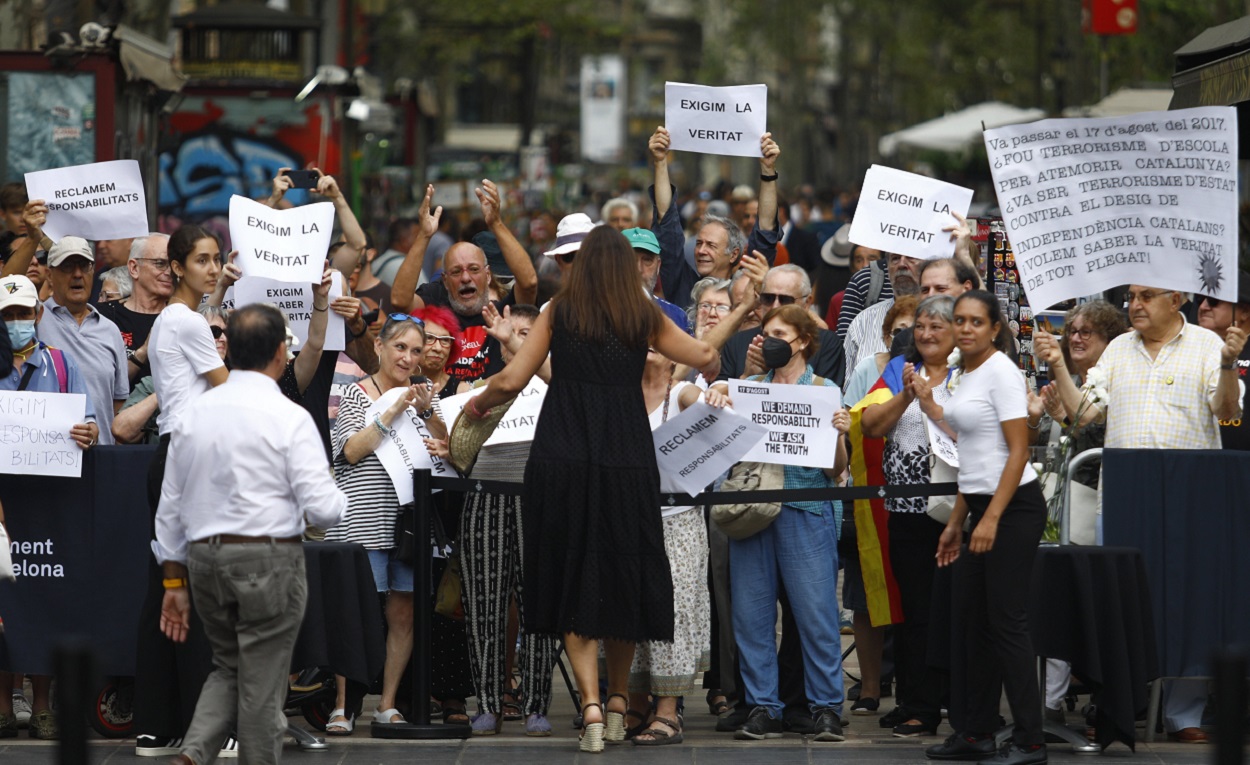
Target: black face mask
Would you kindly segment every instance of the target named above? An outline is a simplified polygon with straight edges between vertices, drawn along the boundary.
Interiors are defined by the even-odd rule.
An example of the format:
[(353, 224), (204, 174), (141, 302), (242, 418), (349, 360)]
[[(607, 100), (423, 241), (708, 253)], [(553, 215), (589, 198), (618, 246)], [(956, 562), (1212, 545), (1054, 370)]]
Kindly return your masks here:
[(773, 370), (783, 367), (789, 362), (794, 352), (789, 343), (777, 337), (766, 337), (763, 342), (762, 349), (763, 361), (766, 368)]

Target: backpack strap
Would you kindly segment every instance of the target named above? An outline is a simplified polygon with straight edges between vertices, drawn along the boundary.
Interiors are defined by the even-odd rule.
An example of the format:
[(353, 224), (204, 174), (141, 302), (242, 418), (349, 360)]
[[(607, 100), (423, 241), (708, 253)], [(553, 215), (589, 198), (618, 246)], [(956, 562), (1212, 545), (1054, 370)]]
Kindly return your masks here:
[(885, 273), (878, 261), (873, 261), (870, 265), (870, 272), (871, 276), (869, 289), (865, 301), (864, 308), (870, 307), (879, 301), (880, 295), (884, 285), (885, 279)]
[(53, 362), (56, 372), (58, 380), (60, 393), (68, 393), (68, 371), (63, 352), (58, 349), (49, 347), (48, 350)]

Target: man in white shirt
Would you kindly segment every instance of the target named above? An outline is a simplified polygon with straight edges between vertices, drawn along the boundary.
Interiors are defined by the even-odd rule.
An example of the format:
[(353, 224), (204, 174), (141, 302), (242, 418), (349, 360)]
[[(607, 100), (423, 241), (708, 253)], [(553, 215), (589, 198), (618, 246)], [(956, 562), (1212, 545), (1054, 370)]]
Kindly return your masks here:
[(286, 726), (283, 707), (292, 652), (304, 612), (307, 590), (301, 536), (306, 524), (328, 529), (341, 521), (348, 499), (335, 485), (311, 415), (282, 395), (276, 383), (287, 366), (284, 317), (273, 306), (256, 304), (235, 311), (228, 323), (229, 354), (233, 369), (226, 383), (203, 394), (186, 408), (174, 427), (156, 524), (155, 555), (164, 568), (166, 590), (161, 615), (161, 629), (172, 641), (185, 641), (190, 623), (191, 593), (212, 649), (214, 669), (205, 683), (176, 764), (201, 765), (216, 757), (223, 740), (235, 729), (243, 756), (251, 763), (277, 763)]

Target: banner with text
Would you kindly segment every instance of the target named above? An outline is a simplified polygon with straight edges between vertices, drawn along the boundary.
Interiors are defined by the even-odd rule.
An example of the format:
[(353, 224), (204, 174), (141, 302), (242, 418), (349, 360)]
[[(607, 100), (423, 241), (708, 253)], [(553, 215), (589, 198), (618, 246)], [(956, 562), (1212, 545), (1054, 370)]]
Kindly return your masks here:
[(143, 183), (138, 162), (132, 158), (25, 173), (28, 199), (43, 199), (49, 209), (42, 231), (54, 241), (71, 234), (94, 241), (148, 236), (149, 228)]
[(999, 203), (1025, 291), (1035, 309), (1045, 309), (1062, 301), (1127, 284), (1194, 292), (1229, 301), (1237, 300), (1238, 240), (1237, 116), (1234, 107), (1206, 107), (1096, 119), (1054, 119), (988, 130), (984, 136)]
[(767, 86), (762, 84), (724, 87), (711, 87), (693, 84), (667, 82), (665, 86), (665, 123), (670, 135), (672, 150), (731, 156), (761, 157), (760, 139), (767, 130)]
[(831, 469), (835, 463), (838, 432), (832, 425), (833, 414), (841, 405), (840, 391), (835, 387), (765, 383), (734, 379), (729, 381), (729, 394), (737, 411), (768, 430), (766, 437), (744, 456), (743, 460)]
[[(547, 385), (540, 377), (534, 376), (516, 398), (489, 438), (483, 443), (483, 447), (505, 444), (529, 442), (533, 440), (537, 421), (547, 390)], [(483, 393), (479, 388), (442, 399), (439, 404), (445, 422), (449, 431), (468, 400)]]
[(230, 199), (229, 222), (232, 245), (238, 253), (236, 262), (244, 275), (262, 277), (282, 282), (311, 284), (320, 281), (332, 235), (335, 215), (333, 203), (317, 203), (281, 210), (271, 208), (242, 196), (234, 195)]
[[(391, 432), (383, 438), (375, 453), (391, 478), (401, 505), (414, 502), (413, 470), (418, 469), (430, 469), (432, 477), (456, 477), (457, 473), (449, 463), (429, 453), (423, 439), (432, 437), (424, 422), (413, 407), (409, 406), (390, 424)], [(389, 390), (372, 403), (365, 416), (366, 426), (372, 428), (374, 416), (382, 413), (409, 389), (401, 386)]]
[(958, 223), (952, 212), (966, 216), (972, 201), (973, 190), (924, 176), (874, 164), (866, 173), (849, 234), (850, 241), (862, 246), (925, 260), (953, 257), (955, 244), (950, 234), (941, 229)]
[[(230, 288), (233, 292), (231, 308), (256, 303), (271, 303), (285, 314), (292, 331), (299, 340), (299, 347), (294, 350), (301, 350), (306, 344), (309, 326), (313, 315), (314, 296), (312, 284), (296, 284), (252, 276), (245, 276)], [(345, 322), (343, 318), (327, 308), (327, 322), (323, 350), (330, 353), (345, 350)], [(329, 302), (343, 295), (343, 286), (341, 273), (334, 271), (328, 297)]]
[(685, 493), (695, 497), (716, 478), (741, 459), (768, 434), (768, 429), (731, 409), (712, 407), (701, 399), (653, 431), (654, 448), (661, 479), (661, 491), (665, 493)]
[(2, 391), (0, 395), (0, 473), (66, 477), (81, 477), (83, 451), (70, 436), (72, 426), (85, 422), (85, 394), (48, 393), (25, 391)]

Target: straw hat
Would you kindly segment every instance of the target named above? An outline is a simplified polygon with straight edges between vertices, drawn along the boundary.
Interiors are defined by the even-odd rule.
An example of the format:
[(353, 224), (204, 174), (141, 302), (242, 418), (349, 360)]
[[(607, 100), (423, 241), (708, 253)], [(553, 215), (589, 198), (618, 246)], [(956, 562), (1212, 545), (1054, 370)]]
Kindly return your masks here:
[(458, 415), (452, 427), (449, 437), (449, 455), (452, 466), (463, 475), (468, 475), (474, 464), (483, 445), (490, 437), (515, 400), (493, 407), (486, 416), (480, 419), (473, 419), (467, 416), (467, 407)]

